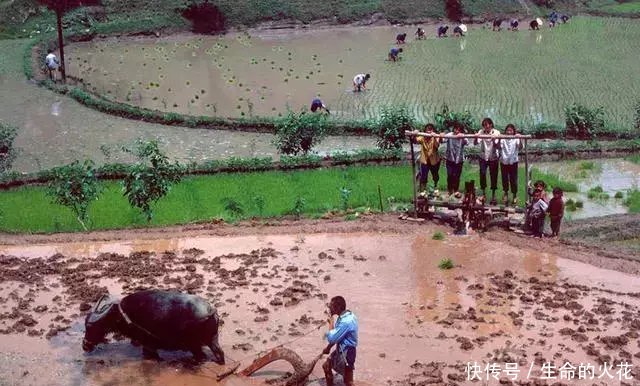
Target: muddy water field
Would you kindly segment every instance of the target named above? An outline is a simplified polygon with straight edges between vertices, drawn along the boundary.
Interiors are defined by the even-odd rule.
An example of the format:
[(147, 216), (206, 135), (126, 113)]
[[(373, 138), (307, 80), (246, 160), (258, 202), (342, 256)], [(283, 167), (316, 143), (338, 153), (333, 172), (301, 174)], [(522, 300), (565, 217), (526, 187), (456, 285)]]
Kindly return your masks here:
[[(441, 39), (435, 37), (436, 25), (423, 25), (428, 36), (423, 40), (414, 40), (415, 26), (393, 26), (284, 30), (253, 30), (216, 37), (203, 37), (188, 35), (157, 38), (108, 38), (70, 45), (67, 52), (69, 73), (83, 80), (88, 90), (112, 99), (148, 108), (198, 115), (214, 115), (228, 117), (275, 116), (304, 107), (316, 96), (321, 97), (336, 117), (350, 119), (376, 118), (382, 106), (406, 104), (413, 115), (421, 121), (429, 121), (445, 102), (455, 111), (469, 110), (476, 117), (489, 116), (501, 122), (512, 121), (519, 124), (564, 123), (564, 107), (574, 102), (589, 105), (594, 94), (609, 114), (608, 119), (627, 127), (633, 116), (633, 101), (623, 96), (639, 88), (640, 73), (636, 64), (640, 30), (638, 21), (630, 19), (575, 17), (569, 23), (538, 31), (496, 32), (474, 25), (465, 37)], [(389, 62), (386, 55), (395, 44), (395, 35), (405, 32), (409, 35), (399, 62)], [(352, 93), (352, 79), (358, 73), (369, 73), (373, 76), (367, 84), (367, 93)]]
[[(360, 339), (356, 369), (356, 383), (362, 385), (570, 384), (601, 385), (640, 385), (640, 279), (640, 263), (627, 260), (614, 260), (568, 247), (553, 240), (537, 241), (500, 231), (462, 236), (448, 235), (441, 241), (431, 239), (435, 231), (447, 233), (448, 229), (434, 224), (420, 225), (380, 218), (360, 222), (327, 224), (305, 223), (281, 226), (243, 227), (220, 226), (174, 229), (157, 232), (138, 231), (62, 237), (3, 236), (0, 252), (0, 365), (1, 385), (202, 385), (212, 385), (225, 368), (212, 363), (194, 364), (189, 353), (160, 351), (162, 362), (141, 359), (141, 350), (117, 335), (89, 355), (82, 352), (83, 320), (95, 300), (105, 292), (117, 297), (140, 289), (163, 288), (198, 294), (215, 304), (224, 321), (219, 338), (229, 366), (239, 361), (246, 366), (260, 353), (280, 344), (292, 349), (309, 361), (323, 349), (322, 333), (326, 327), (325, 304), (329, 296), (343, 295), (360, 320)], [(259, 372), (249, 383), (256, 384), (282, 376), (292, 368), (276, 363)], [(308, 383), (324, 385), (321, 367), (317, 365)], [(471, 381), (468, 363), (481, 365), (480, 380)], [(452, 270), (438, 270), (438, 261), (448, 257), (455, 263)], [(232, 385), (248, 384), (249, 380), (233, 376), (221, 383)], [(494, 371), (508, 366), (517, 366), (520, 374)], [(591, 369), (582, 378), (578, 379), (578, 368)], [(565, 369), (575, 365), (573, 380)], [(554, 365), (552, 374), (542, 371)], [(322, 227), (332, 233), (317, 233)], [(494, 372), (484, 372), (488, 364)]]

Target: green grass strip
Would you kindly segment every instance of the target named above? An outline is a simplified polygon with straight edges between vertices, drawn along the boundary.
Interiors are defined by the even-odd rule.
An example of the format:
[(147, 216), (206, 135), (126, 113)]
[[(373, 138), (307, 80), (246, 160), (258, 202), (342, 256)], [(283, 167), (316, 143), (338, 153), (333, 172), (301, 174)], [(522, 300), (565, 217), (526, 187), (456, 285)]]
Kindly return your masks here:
[[(388, 210), (391, 202), (412, 202), (411, 169), (408, 165), (400, 166), (367, 166), (296, 171), (276, 171), (187, 177), (172, 189), (168, 195), (154, 206), (154, 218), (149, 226), (164, 226), (223, 218), (227, 221), (255, 217), (276, 217), (291, 214), (300, 198), (304, 199), (303, 216), (318, 217), (325, 213), (342, 207), (341, 189), (345, 187), (351, 191), (347, 201), (350, 208), (370, 208), (374, 211), (378, 210), (379, 200), (377, 188), (380, 184), (383, 197), (384, 209)], [(81, 227), (69, 209), (52, 203), (44, 186), (28, 186), (0, 192), (0, 230), (11, 232), (24, 232), (41, 233), (82, 231)], [(99, 199), (90, 205), (88, 226), (93, 230), (144, 227), (148, 225), (140, 212), (130, 207), (122, 194), (121, 184), (116, 181), (101, 182), (104, 189)], [(478, 168), (476, 163), (466, 162), (462, 180), (478, 180)], [(225, 201), (229, 198), (235, 200), (242, 209), (242, 215), (234, 217), (225, 210)], [(535, 172), (534, 177), (546, 180), (552, 187), (557, 177)], [(519, 202), (524, 202), (525, 194), (522, 190), (524, 174), (520, 169)], [(444, 165), (441, 169), (440, 189), (446, 187), (446, 173)]]

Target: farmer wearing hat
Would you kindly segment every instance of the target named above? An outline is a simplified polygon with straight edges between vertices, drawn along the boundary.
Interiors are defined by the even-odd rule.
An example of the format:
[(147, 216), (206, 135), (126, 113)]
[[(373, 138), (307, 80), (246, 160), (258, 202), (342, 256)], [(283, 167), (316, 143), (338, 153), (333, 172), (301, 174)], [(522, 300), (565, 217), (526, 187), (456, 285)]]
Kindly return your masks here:
[(331, 317), (328, 322), (329, 326), (329, 331), (324, 335), (329, 343), (323, 351), (323, 354), (329, 354), (333, 346), (337, 344), (336, 348), (322, 366), (325, 374), (326, 386), (333, 386), (333, 371), (342, 374), (345, 386), (353, 386), (353, 372), (355, 368), (356, 350), (358, 342), (358, 322), (356, 316), (346, 308), (346, 300), (341, 296), (337, 296), (332, 298), (329, 304), (329, 310)]
[(461, 24), (457, 26), (456, 26), (453, 31), (454, 32), (454, 36), (465, 36), (464, 34), (467, 30), (467, 28), (465, 24)]

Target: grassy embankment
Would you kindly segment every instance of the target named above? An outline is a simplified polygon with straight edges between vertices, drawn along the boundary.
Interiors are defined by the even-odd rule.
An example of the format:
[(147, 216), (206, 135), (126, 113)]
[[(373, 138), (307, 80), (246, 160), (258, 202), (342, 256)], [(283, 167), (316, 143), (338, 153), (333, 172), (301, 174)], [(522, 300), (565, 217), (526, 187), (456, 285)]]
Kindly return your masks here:
[[(297, 212), (306, 217), (317, 218), (330, 211), (339, 210), (345, 206), (362, 211), (366, 208), (379, 212), (378, 184), (381, 188), (384, 210), (400, 205), (407, 206), (411, 201), (411, 169), (406, 166), (355, 167), (286, 172), (270, 172), (235, 174), (220, 174), (186, 178), (172, 189), (166, 198), (155, 204), (155, 216), (150, 226), (162, 226), (221, 218), (232, 220), (255, 217), (279, 217)], [(0, 192), (0, 230), (14, 232), (47, 232), (80, 231), (81, 227), (69, 209), (53, 204), (44, 186), (29, 186)], [(121, 185), (117, 182), (102, 182), (103, 192), (98, 201), (91, 204), (89, 214), (91, 230), (148, 226), (140, 212), (130, 207), (122, 194)], [(561, 186), (567, 191), (577, 191), (577, 186), (559, 181), (557, 176), (547, 175), (536, 172), (533, 179), (541, 178), (552, 186)], [(477, 165), (467, 163), (462, 180), (478, 180)], [(233, 214), (226, 210), (225, 199), (234, 199), (242, 209), (242, 213)], [(446, 190), (446, 173), (443, 166), (441, 171), (440, 190)], [(524, 192), (520, 188), (520, 202), (524, 202)], [(523, 173), (521, 169), (521, 187), (523, 183)], [(349, 193), (341, 193), (343, 186)]]

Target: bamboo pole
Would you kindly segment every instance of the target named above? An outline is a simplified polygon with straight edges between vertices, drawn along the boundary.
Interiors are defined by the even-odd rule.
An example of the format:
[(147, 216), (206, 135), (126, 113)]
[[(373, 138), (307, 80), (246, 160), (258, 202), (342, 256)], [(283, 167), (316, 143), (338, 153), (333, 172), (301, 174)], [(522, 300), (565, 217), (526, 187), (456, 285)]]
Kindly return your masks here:
[(529, 203), (528, 184), (528, 182), (530, 178), (529, 174), (528, 155), (528, 143), (527, 139), (524, 139), (524, 146), (523, 144), (524, 149), (525, 171), (524, 185), (525, 191), (524, 189), (525, 195), (525, 206)]
[(436, 133), (430, 133), (414, 131), (405, 131), (405, 135), (410, 136), (437, 137), (435, 138), (467, 138), (490, 139), (523, 139), (525, 140), (534, 138), (530, 135), (506, 135), (502, 134), (496, 135), (474, 134), (461, 134), (455, 135)]
[(411, 158), (412, 168), (412, 177), (413, 195), (414, 217), (417, 217), (417, 201), (416, 180), (416, 167), (414, 146), (413, 141), (410, 141)]

